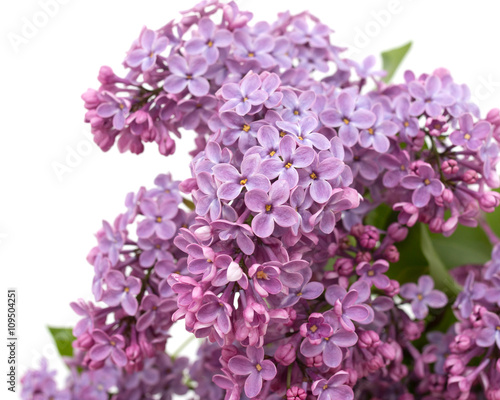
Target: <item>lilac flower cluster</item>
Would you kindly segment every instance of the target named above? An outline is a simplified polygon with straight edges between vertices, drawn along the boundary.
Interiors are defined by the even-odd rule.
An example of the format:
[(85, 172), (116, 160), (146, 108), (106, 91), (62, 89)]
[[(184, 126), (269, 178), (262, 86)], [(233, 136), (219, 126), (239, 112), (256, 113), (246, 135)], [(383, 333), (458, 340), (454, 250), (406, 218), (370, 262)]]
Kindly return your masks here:
[[(341, 49), (330, 43), (331, 30), (310, 14), (280, 14), (276, 22), (249, 24), (252, 14), (238, 9), (237, 4), (206, 0), (157, 31), (144, 29), (126, 56), (127, 78), (120, 78), (105, 66), (100, 73), (101, 88), (83, 94), (95, 141), (107, 151), (117, 139), (120, 151), (143, 152), (143, 142), (157, 142), (162, 155), (172, 154), (181, 129), (193, 130), (198, 134), (190, 168), (192, 177), (181, 182), (159, 174), (152, 189), (143, 188), (126, 196), (126, 211), (110, 223), (104, 221), (88, 260), (95, 272), (92, 288), (96, 303), (80, 301), (70, 304), (81, 319), (74, 329), (72, 375), (67, 388), (59, 392), (46, 370), (26, 374), (23, 397), (93, 399), (169, 399), (176, 393), (211, 399), (328, 400), (372, 399), (471, 399), (482, 390), (489, 400), (500, 398), (500, 247), (495, 247), (491, 263), (467, 273), (463, 290), (453, 304), (459, 321), (445, 334), (427, 331), (427, 323), (440, 318), (449, 302), (428, 274), (401, 285), (390, 273), (400, 256), (397, 246), (419, 220), (435, 232), (450, 236), (459, 225), (476, 226), (481, 212), (492, 212), (498, 204), (496, 165), (499, 159), (500, 111), (494, 109), (482, 120), (466, 86), (457, 84), (444, 68), (418, 77), (407, 71), (404, 84), (384, 84), (371, 56), (361, 64), (341, 57)], [(194, 363), (164, 352), (171, 325), (182, 319), (189, 334), (205, 339)], [(383, 203), (396, 211), (395, 220), (382, 230), (366, 223), (366, 216)], [(376, 83), (373, 90), (367, 91), (368, 79)]]

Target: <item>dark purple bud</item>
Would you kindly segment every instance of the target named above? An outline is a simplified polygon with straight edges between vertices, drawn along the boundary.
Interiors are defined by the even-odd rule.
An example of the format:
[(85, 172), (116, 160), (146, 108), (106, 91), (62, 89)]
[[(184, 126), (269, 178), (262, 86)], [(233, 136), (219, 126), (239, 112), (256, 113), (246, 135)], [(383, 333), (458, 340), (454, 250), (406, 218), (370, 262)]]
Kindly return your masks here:
[(361, 348), (374, 348), (380, 345), (380, 339), (378, 334), (374, 331), (369, 330), (371, 331), (361, 331), (358, 335), (358, 343)]
[(275, 360), (279, 363), (284, 366), (287, 366), (291, 364), (295, 361), (296, 357), (296, 349), (294, 345), (290, 343), (280, 345), (277, 349), (274, 356)]
[(301, 388), (296, 386), (292, 386), (291, 388), (287, 390), (286, 395), (286, 399), (289, 400), (305, 400), (307, 396), (307, 394), (305, 390)]
[(434, 233), (438, 233), (442, 232), (442, 228), (444, 221), (442, 218), (438, 217), (434, 218), (430, 221), (429, 226), (430, 231)]
[(350, 276), (352, 273), (354, 268), (354, 264), (352, 259), (343, 258), (339, 258), (336, 262), (334, 268), (337, 273), (342, 276)]
[(226, 363), (228, 363), (231, 358), (239, 354), (238, 350), (235, 346), (231, 345), (227, 346), (224, 346), (222, 349), (221, 356), (222, 360)]
[(377, 353), (384, 357), (386, 359), (390, 360), (394, 360), (396, 356), (396, 351), (394, 347), (388, 343), (381, 343), (377, 348)]
[(356, 238), (360, 238), (361, 236), (365, 231), (365, 226), (360, 223), (356, 224), (351, 228), (351, 235), (355, 236)]
[(89, 333), (83, 333), (82, 335), (78, 337), (74, 344), (76, 348), (87, 351), (89, 351), (91, 347), (95, 344), (94, 340), (92, 337)]
[(400, 256), (399, 252), (396, 247), (397, 246), (392, 245), (388, 245), (384, 251), (384, 257), (387, 261), (391, 263), (395, 263), (399, 261), (399, 256)]
[(498, 193), (494, 192), (485, 192), (487, 193), (483, 193), (479, 200), (479, 203), (482, 210), (486, 212), (493, 212), (495, 208), (499, 205), (500, 200), (500, 196)]
[(376, 245), (379, 239), (379, 234), (376, 228), (371, 226), (366, 226), (364, 231), (359, 238), (361, 246), (368, 249), (373, 249)]
[(370, 252), (366, 251), (366, 252), (361, 251), (356, 254), (356, 258), (355, 259), (358, 264), (362, 262), (369, 262), (372, 258), (372, 256)]
[(372, 359), (368, 360), (366, 365), (369, 372), (373, 373), (379, 370), (384, 367), (384, 363), (383, 359), (379, 355), (375, 355)]
[(394, 364), (391, 369), (390, 367), (389, 375), (395, 382), (400, 381), (405, 377), (408, 375), (408, 367), (402, 364)]
[(314, 357), (308, 357), (304, 360), (306, 361), (306, 365), (311, 368), (314, 367), (319, 367), (323, 365), (323, 359), (321, 354)]
[(414, 322), (410, 321), (405, 324), (403, 328), (405, 333), (409, 340), (414, 341), (412, 340), (417, 340), (421, 335), (424, 329), (424, 325), (422, 321)]
[(465, 365), (461, 355), (451, 355), (446, 358), (445, 364), (444, 366), (446, 371), (452, 375), (460, 375), (464, 372), (465, 368), (466, 365)]
[(385, 294), (388, 296), (393, 297), (399, 294), (400, 289), (400, 285), (398, 281), (394, 280), (390, 280), (389, 285), (385, 288), (384, 289)]
[(463, 181), (468, 184), (472, 184), (476, 183), (478, 179), (478, 175), (476, 171), (470, 169), (465, 172), (463, 177)]
[(441, 165), (441, 168), (444, 173), (448, 175), (456, 174), (458, 171), (459, 170), (457, 161), (452, 159), (444, 161)]
[(394, 222), (388, 227), (388, 231), (387, 232), (390, 238), (396, 242), (400, 242), (404, 240), (407, 236), (408, 232), (408, 229), (400, 224), (396, 222)]
[(466, 351), (470, 348), (472, 344), (472, 340), (471, 337), (465, 334), (458, 334), (453, 340), (450, 344), (450, 350), (457, 353)]

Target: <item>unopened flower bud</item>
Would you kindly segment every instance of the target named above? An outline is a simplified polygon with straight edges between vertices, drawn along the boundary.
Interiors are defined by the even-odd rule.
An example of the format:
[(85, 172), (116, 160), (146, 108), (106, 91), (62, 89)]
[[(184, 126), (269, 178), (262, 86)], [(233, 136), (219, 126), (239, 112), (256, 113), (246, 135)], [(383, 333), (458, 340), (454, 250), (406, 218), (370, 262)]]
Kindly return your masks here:
[(370, 226), (366, 226), (365, 231), (361, 234), (360, 239), (360, 245), (367, 249), (373, 249), (376, 245), (379, 240), (379, 233), (375, 227)]
[(374, 331), (369, 330), (367, 331), (361, 331), (358, 336), (358, 345), (362, 348), (373, 348), (377, 347), (380, 343), (380, 339), (378, 334)]
[(294, 345), (290, 343), (280, 345), (277, 349), (274, 356), (275, 360), (279, 362), (282, 366), (287, 366), (291, 364), (295, 361), (296, 357), (296, 349)]
[(388, 245), (384, 251), (384, 257), (387, 261), (391, 263), (395, 263), (399, 261), (399, 256), (400, 256), (399, 252), (396, 247), (397, 246), (392, 245)]
[(399, 242), (403, 241), (407, 237), (408, 231), (408, 229), (402, 225), (396, 222), (391, 224), (388, 228), (387, 232), (391, 239), (395, 241), (395, 242)]
[(361, 251), (356, 254), (356, 258), (355, 259), (357, 263), (366, 262), (367, 262), (371, 261), (372, 257), (370, 252), (365, 252)]
[(352, 274), (354, 266), (353, 260), (352, 259), (344, 258), (338, 258), (335, 263), (334, 269), (340, 275), (344, 276), (348, 276)]
[(466, 171), (463, 176), (463, 181), (468, 184), (472, 184), (476, 183), (478, 179), (478, 175), (476, 171), (470, 169)]
[(296, 386), (292, 386), (287, 390), (286, 395), (286, 399), (289, 400), (305, 400), (307, 396), (307, 394), (305, 390), (301, 388)]
[(441, 168), (444, 174), (449, 175), (456, 174), (459, 170), (458, 164), (456, 160), (451, 159), (449, 160), (442, 161)]

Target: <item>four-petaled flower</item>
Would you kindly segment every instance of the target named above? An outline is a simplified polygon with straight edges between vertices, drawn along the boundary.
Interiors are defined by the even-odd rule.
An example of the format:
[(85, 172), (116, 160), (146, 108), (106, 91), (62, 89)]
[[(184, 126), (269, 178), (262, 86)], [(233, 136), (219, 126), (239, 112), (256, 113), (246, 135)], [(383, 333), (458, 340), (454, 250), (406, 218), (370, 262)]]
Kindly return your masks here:
[(107, 273), (105, 279), (108, 289), (103, 296), (103, 301), (110, 306), (114, 307), (121, 304), (122, 308), (129, 315), (135, 315), (138, 308), (138, 303), (136, 297), (141, 290), (142, 284), (139, 278), (132, 276), (125, 277), (120, 271), (112, 270)]
[(248, 114), (252, 106), (263, 104), (267, 99), (268, 95), (264, 90), (260, 90), (261, 82), (259, 76), (253, 73), (249, 73), (245, 78), (243, 78), (239, 85), (235, 83), (228, 83), (223, 85), (221, 89), (221, 94), (224, 99), (228, 101), (221, 107), (219, 111), (222, 112), (229, 110), (235, 109), (236, 113), (242, 116)]
[(257, 264), (253, 264), (249, 269), (249, 277), (252, 278), (256, 292), (260, 294), (262, 297), (266, 297), (270, 294), (276, 294), (282, 291), (283, 286), (279, 278), (280, 274), (280, 270), (275, 266), (263, 265)]
[(311, 388), (313, 393), (317, 398), (319, 400), (351, 400), (354, 398), (354, 394), (352, 388), (344, 384), (348, 378), (348, 373), (344, 371), (339, 371), (332, 376), (329, 380), (321, 379), (313, 382)]
[(146, 218), (138, 224), (137, 231), (138, 238), (148, 238), (155, 234), (161, 239), (168, 240), (174, 236), (176, 231), (176, 226), (172, 219), (178, 214), (177, 201), (167, 198), (156, 201), (149, 199), (145, 199), (141, 201), (140, 208)]
[(356, 109), (356, 100), (347, 92), (342, 92), (336, 100), (336, 109), (327, 109), (320, 114), (321, 121), (327, 126), (338, 128), (339, 137), (340, 137), (345, 146), (351, 147), (358, 142), (359, 133), (359, 129), (369, 129), (376, 122), (376, 117), (371, 111), (363, 109)]
[(448, 300), (446, 295), (440, 291), (434, 289), (434, 281), (429, 275), (422, 275), (418, 280), (418, 285), (414, 283), (407, 283), (401, 286), (400, 295), (404, 298), (411, 301), (412, 309), (417, 319), (424, 319), (428, 313), (428, 307), (437, 308), (443, 307), (447, 304)]
[(481, 121), (475, 124), (474, 125), (473, 119), (471, 114), (467, 113), (459, 117), (459, 122), (460, 130), (456, 130), (450, 134), (450, 139), (453, 144), (459, 146), (464, 146), (471, 150), (475, 151), (480, 148), (491, 129), (490, 123), (486, 121)]
[(294, 188), (299, 182), (299, 175), (297, 171), (298, 168), (304, 168), (308, 166), (314, 161), (315, 153), (313, 149), (307, 146), (301, 146), (297, 148), (297, 144), (293, 138), (289, 136), (285, 136), (281, 141), (279, 147), (280, 159), (275, 157), (262, 161), (261, 171), (264, 175), (271, 179), (278, 177), (286, 181), (290, 188)]
[(171, 73), (165, 80), (163, 88), (168, 92), (174, 94), (180, 93), (187, 87), (191, 94), (198, 97), (207, 95), (209, 91), (209, 84), (206, 78), (203, 76), (207, 70), (208, 66), (206, 61), (203, 57), (197, 56), (189, 59), (189, 62), (184, 58), (178, 55), (174, 55), (168, 59), (168, 66)]
[[(360, 294), (356, 288), (351, 288), (347, 293), (345, 289), (338, 285), (333, 285), (328, 287), (325, 293), (325, 300), (334, 307), (332, 311), (337, 318), (343, 328), (347, 331), (353, 332), (355, 327), (352, 321), (361, 322), (359, 323), (368, 322), (371, 314), (370, 308), (365, 304), (358, 304), (367, 299), (361, 297)], [(361, 283), (356, 286), (362, 291), (369, 293), (369, 290)]]
[(495, 342), (499, 350), (500, 348), (500, 318), (498, 315), (488, 311), (486, 311), (481, 318), (484, 324), (484, 328), (481, 329), (476, 339), (476, 343), (481, 347), (491, 347)]
[(228, 363), (228, 367), (234, 374), (239, 375), (247, 376), (244, 387), (245, 393), (249, 398), (254, 398), (261, 392), (263, 379), (267, 381), (274, 379), (277, 373), (276, 367), (272, 361), (268, 360), (264, 360), (264, 350), (262, 347), (258, 348), (252, 346), (248, 346), (246, 350), (247, 357), (240, 355), (235, 356), (230, 359)]
[(390, 146), (390, 142), (388, 138), (393, 136), (398, 132), (399, 128), (395, 123), (384, 118), (385, 112), (381, 104), (379, 102), (373, 106), (371, 110), (376, 117), (374, 124), (369, 129), (363, 129), (360, 133), (359, 142), (362, 147), (367, 148), (371, 146), (379, 153), (384, 153), (388, 151)]
[(261, 163), (261, 159), (258, 154), (254, 154), (245, 157), (241, 163), (241, 173), (233, 166), (229, 164), (220, 164), (213, 167), (213, 171), (216, 178), (223, 183), (218, 189), (217, 194), (222, 200), (233, 200), (240, 194), (243, 189), (249, 190), (256, 189), (261, 189), (267, 192), (270, 189), (271, 185), (267, 177), (258, 173)]
[(215, 64), (219, 57), (219, 52), (218, 48), (224, 48), (229, 46), (232, 42), (232, 33), (225, 29), (216, 29), (216, 24), (210, 19), (204, 16), (198, 23), (200, 37), (196, 37), (188, 41), (185, 47), (188, 54), (195, 55), (202, 53), (209, 65)]
[(126, 59), (127, 64), (132, 67), (137, 67), (140, 65), (143, 72), (152, 68), (156, 64), (157, 55), (161, 54), (166, 48), (169, 42), (167, 37), (164, 36), (158, 37), (157, 32), (147, 29), (142, 33), (140, 41), (141, 47), (130, 52)]
[(417, 169), (417, 175), (407, 175), (401, 179), (401, 184), (404, 188), (414, 190), (412, 197), (412, 201), (415, 206), (419, 208), (425, 207), (429, 203), (431, 196), (436, 197), (441, 195), (445, 189), (444, 185), (440, 180), (435, 178), (435, 172), (430, 165), (425, 163), (426, 164), (420, 164)]
[(95, 361), (102, 361), (110, 357), (113, 362), (119, 367), (123, 367), (128, 363), (127, 357), (123, 349), (125, 346), (125, 340), (122, 335), (112, 335), (111, 337), (106, 333), (98, 328), (92, 331), (92, 337), (95, 343), (93, 347), (90, 349), (89, 354), (90, 358)]
[(252, 211), (258, 213), (252, 220), (252, 228), (255, 234), (262, 238), (270, 237), (274, 230), (275, 223), (282, 227), (290, 227), (299, 221), (296, 211), (289, 206), (283, 205), (289, 199), (290, 190), (286, 181), (280, 180), (272, 184), (269, 195), (264, 190), (256, 189), (247, 192), (245, 196), (245, 205)]
[(415, 81), (410, 82), (408, 86), (409, 93), (416, 99), (410, 106), (410, 113), (413, 115), (418, 116), (425, 112), (431, 117), (436, 117), (442, 114), (443, 110), (443, 107), (451, 106), (455, 101), (453, 97), (442, 89), (442, 83), (440, 78), (433, 75), (431, 75), (426, 78), (425, 82)]

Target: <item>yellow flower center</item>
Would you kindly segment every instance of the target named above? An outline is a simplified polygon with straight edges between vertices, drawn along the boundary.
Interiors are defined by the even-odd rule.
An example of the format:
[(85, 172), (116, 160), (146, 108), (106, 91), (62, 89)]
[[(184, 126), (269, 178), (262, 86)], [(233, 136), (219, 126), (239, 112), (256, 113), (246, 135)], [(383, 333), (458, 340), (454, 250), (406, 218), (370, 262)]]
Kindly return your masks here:
[(240, 180), (240, 185), (244, 186), (246, 184), (248, 180), (248, 179), (245, 178), (245, 179)]
[(424, 180), (424, 183), (426, 186), (430, 184), (430, 180), (428, 178)]
[(374, 134), (374, 130), (371, 128), (369, 128), (368, 131), (370, 135), (373, 135)]
[(471, 136), (469, 133), (466, 133), (464, 136), (465, 139), (468, 140), (472, 137)]
[(124, 292), (128, 293), (130, 289), (128, 288), (130, 287), (125, 287), (124, 290)]
[(262, 369), (262, 366), (260, 364), (256, 364), (256, 368), (259, 373)]
[(213, 45), (213, 43), (210, 39), (207, 44), (208, 47), (212, 47)]
[(325, 390), (329, 387), (327, 386), (329, 385), (325, 384), (322, 389)]
[(286, 132), (282, 131), (280, 133), (280, 137), (284, 137), (286, 134)]
[(375, 275), (375, 272), (373, 270), (369, 270), (371, 271), (368, 271), (367, 275), (371, 277)]
[(244, 124), (242, 128), (243, 131), (245, 132), (249, 132), (250, 128), (251, 128), (250, 125), (246, 124)]
[(273, 150), (268, 154), (272, 157), (276, 154), (276, 151)]
[(262, 271), (258, 271), (256, 275), (257, 277), (257, 279), (267, 279), (268, 277), (266, 273)]
[(162, 221), (162, 217), (157, 217), (156, 220), (157, 223), (161, 223)]
[(124, 109), (124, 105), (122, 103), (121, 105), (120, 103), (119, 108), (123, 110)]
[(408, 127), (409, 126), (409, 122), (407, 121), (405, 121), (404, 124), (405, 127)]
[(190, 80), (194, 77), (191, 75), (186, 75), (186, 79), (189, 80)]
[(149, 58), (153, 58), (154, 57), (154, 53), (152, 50), (149, 55)]
[(303, 137), (302, 136), (298, 136), (298, 139), (302, 141), (303, 141)]
[(289, 163), (285, 164), (285, 168), (289, 169), (290, 168), (292, 167), (292, 163), (291, 162), (287, 162)]
[(343, 121), (347, 126), (350, 122), (347, 118), (344, 118)]
[(423, 295), (419, 293), (417, 296), (417, 299), (421, 301), (422, 299), (423, 301)]
[(265, 208), (267, 212), (271, 211), (272, 207), (272, 206), (273, 205), (269, 204), (265, 206)]
[(295, 114), (293, 115), (299, 115), (299, 111), (297, 110), (296, 109), (293, 113)]
[(318, 329), (316, 325), (313, 325), (310, 329), (311, 332), (315, 333), (317, 330)]
[(302, 296), (303, 294), (304, 293), (301, 292), (297, 293), (297, 296)]
[(249, 100), (247, 99), (249, 98), (245, 97), (243, 98), (243, 102), (245, 102)]
[(316, 180), (318, 178), (316, 174), (314, 173), (316, 172), (312, 172), (310, 175), (310, 178), (314, 180)]
[(110, 341), (110, 344), (113, 346), (117, 345), (116, 344), (116, 342), (114, 341)]
[(254, 52), (249, 52), (248, 54), (248, 58), (249, 57), (251, 58), (255, 56)]
[(401, 171), (405, 171), (406, 169), (404, 165), (401, 165), (400, 168)]

